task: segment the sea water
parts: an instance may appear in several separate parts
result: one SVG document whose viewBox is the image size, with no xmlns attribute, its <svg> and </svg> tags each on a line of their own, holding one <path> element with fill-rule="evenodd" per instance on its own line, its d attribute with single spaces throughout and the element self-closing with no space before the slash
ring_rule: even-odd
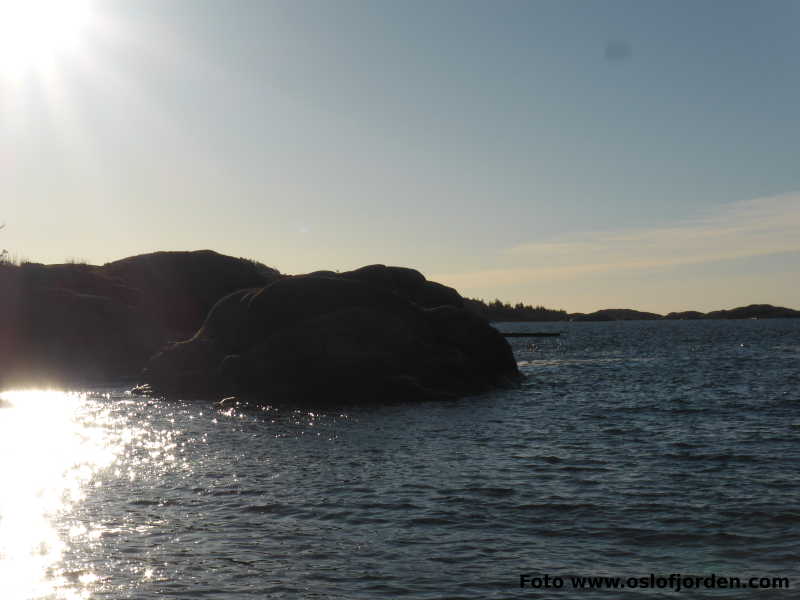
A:
<svg viewBox="0 0 800 600">
<path fill-rule="evenodd" d="M 317 411 L 213 405 L 191 399 L 165 400 L 132 397 L 122 386 L 66 392 L 6 391 L 0 404 L 0 599 L 15 600 L 38 598 L 342 598 L 558 598 L 797 597 L 800 586 L 800 320 L 497 324 L 507 331 L 562 331 L 561 337 L 511 338 L 525 380 L 519 387 L 446 402 L 407 403 Z M 789 580 L 790 590 L 675 589 L 676 574 L 701 586 L 707 578 L 737 578 L 743 584 Z M 619 577 L 624 590 L 579 590 L 581 577 Z"/>
</svg>

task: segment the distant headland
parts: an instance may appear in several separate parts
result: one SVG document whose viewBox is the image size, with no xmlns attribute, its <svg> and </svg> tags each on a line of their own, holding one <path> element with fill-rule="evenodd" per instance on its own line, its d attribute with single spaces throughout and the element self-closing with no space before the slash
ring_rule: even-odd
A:
<svg viewBox="0 0 800 600">
<path fill-rule="evenodd" d="M 707 319 L 760 319 L 783 318 L 800 318 L 800 311 L 768 304 L 756 304 L 725 310 L 717 310 L 706 313 L 695 311 L 671 312 L 665 315 L 630 309 L 604 309 L 589 313 L 567 313 L 566 311 L 549 309 L 542 306 L 533 306 L 520 303 L 513 305 L 497 300 L 488 303 L 478 299 L 464 299 L 467 309 L 491 321 L 543 322 L 558 321 L 615 321 L 638 320 L 684 320 Z"/>
</svg>

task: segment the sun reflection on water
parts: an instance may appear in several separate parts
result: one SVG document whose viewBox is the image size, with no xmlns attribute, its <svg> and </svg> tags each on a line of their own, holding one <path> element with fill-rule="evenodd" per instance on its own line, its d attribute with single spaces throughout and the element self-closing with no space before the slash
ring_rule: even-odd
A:
<svg viewBox="0 0 800 600">
<path fill-rule="evenodd" d="M 50 391 L 10 391 L 0 393 L 0 578 L 3 600 L 29 600 L 45 598 L 87 598 L 98 576 L 87 571 L 67 576 L 59 564 L 70 540 L 76 537 L 91 537 L 93 533 L 78 525 L 63 536 L 56 528 L 57 518 L 84 498 L 86 488 L 98 472 L 112 463 L 124 446 L 112 434 L 114 423 L 106 406 L 89 401 L 87 394 Z"/>
</svg>

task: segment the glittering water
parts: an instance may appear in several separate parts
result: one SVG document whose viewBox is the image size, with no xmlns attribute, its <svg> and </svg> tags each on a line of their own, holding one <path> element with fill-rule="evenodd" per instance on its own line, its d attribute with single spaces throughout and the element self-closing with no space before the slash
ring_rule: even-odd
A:
<svg viewBox="0 0 800 600">
<path fill-rule="evenodd" d="M 116 388 L 80 394 L 4 393 L 0 409 L 0 598 L 12 600 L 39 598 L 530 598 L 795 597 L 800 583 L 800 320 L 741 321 L 509 324 L 504 328 L 565 331 L 561 338 L 511 339 L 527 380 L 521 387 L 451 402 L 408 404 L 317 413 L 270 409 L 215 409 L 207 403 L 137 399 Z M 588 591 L 518 589 L 520 574 L 586 575 L 713 574 L 728 576 L 782 576 L 791 578 L 793 590 L 672 592 L 663 590 Z"/>
</svg>

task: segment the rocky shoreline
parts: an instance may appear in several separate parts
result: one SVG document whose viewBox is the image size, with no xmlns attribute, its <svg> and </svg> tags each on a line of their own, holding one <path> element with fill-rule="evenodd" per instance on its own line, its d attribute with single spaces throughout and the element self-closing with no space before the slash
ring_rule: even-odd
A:
<svg viewBox="0 0 800 600">
<path fill-rule="evenodd" d="M 5 385 L 129 379 L 149 384 L 156 393 L 213 396 L 248 394 L 269 402 L 368 402 L 384 399 L 430 399 L 458 397 L 512 382 L 520 377 L 510 346 L 488 321 L 467 311 L 460 295 L 451 288 L 430 281 L 413 269 L 375 265 L 344 273 L 324 271 L 303 275 L 284 275 L 266 265 L 205 250 L 192 252 L 160 252 L 132 257 L 99 266 L 81 264 L 0 266 L 0 383 Z"/>
</svg>

